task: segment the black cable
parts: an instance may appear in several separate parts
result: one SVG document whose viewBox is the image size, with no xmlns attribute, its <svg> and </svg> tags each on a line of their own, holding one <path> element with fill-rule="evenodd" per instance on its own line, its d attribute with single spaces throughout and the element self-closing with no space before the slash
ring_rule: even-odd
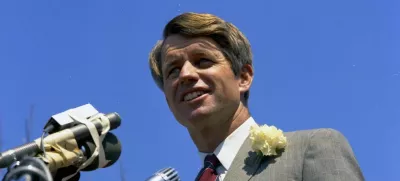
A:
<svg viewBox="0 0 400 181">
<path fill-rule="evenodd" d="M 53 181 L 52 175 L 47 167 L 39 158 L 27 157 L 23 159 L 20 163 L 25 165 L 18 166 L 14 168 L 13 168 L 7 173 L 3 179 L 3 181 L 9 181 L 15 177 L 19 177 L 24 174 L 27 174 L 36 175 L 43 179 L 45 181 Z M 37 168 L 37 167 L 41 167 L 42 168 Z"/>
<path fill-rule="evenodd" d="M 23 166 L 19 167 L 18 167 L 12 170 L 4 177 L 3 181 L 8 181 L 12 179 L 18 179 L 16 178 L 15 178 L 18 174 L 27 173 L 39 176 L 42 179 L 46 181 L 50 181 L 49 180 L 44 173 L 37 168 L 33 167 Z"/>
<path fill-rule="evenodd" d="M 45 174 L 49 181 L 53 181 L 53 179 L 49 169 L 44 163 L 43 161 L 39 160 L 39 158 L 28 157 L 27 159 L 29 159 L 34 162 L 35 162 L 40 166 L 43 168 L 41 169 Z"/>
</svg>

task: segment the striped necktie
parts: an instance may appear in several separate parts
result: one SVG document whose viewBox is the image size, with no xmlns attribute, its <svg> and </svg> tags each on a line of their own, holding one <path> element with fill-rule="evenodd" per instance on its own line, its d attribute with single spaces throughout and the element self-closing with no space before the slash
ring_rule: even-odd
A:
<svg viewBox="0 0 400 181">
<path fill-rule="evenodd" d="M 216 171 L 216 168 L 221 165 L 221 164 L 217 157 L 213 154 L 214 155 L 207 155 L 205 158 L 204 162 L 204 166 L 200 171 L 197 176 L 195 181 L 215 181 L 218 175 Z"/>
</svg>

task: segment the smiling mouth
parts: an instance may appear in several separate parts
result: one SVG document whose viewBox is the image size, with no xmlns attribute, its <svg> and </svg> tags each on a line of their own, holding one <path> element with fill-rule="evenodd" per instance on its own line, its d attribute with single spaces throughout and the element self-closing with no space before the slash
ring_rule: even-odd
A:
<svg viewBox="0 0 400 181">
<path fill-rule="evenodd" d="M 184 96 L 183 101 L 190 101 L 196 98 L 201 96 L 207 92 L 201 91 L 196 91 L 194 92 L 189 93 Z"/>
</svg>

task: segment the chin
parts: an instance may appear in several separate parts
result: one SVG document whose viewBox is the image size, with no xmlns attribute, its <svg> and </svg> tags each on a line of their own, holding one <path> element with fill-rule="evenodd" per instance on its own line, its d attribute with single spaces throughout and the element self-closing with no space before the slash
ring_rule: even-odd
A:
<svg viewBox="0 0 400 181">
<path fill-rule="evenodd" d="M 215 116 L 216 116 L 213 110 L 212 109 L 202 108 L 201 109 L 197 109 L 189 113 L 186 120 L 187 120 L 192 124 L 198 122 L 203 122 L 207 121 L 210 117 Z"/>
<path fill-rule="evenodd" d="M 218 110 L 216 106 L 212 105 L 201 105 L 201 106 L 194 108 L 187 108 L 186 106 L 186 109 L 180 113 L 179 119 L 182 124 L 186 127 L 197 127 L 201 125 L 207 124 L 207 120 L 209 120 L 214 117 L 219 117 L 218 113 L 222 110 Z"/>
</svg>

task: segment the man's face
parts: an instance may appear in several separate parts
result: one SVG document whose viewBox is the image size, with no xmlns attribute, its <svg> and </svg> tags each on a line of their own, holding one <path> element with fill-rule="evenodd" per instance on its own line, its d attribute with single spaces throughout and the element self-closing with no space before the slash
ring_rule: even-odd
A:
<svg viewBox="0 0 400 181">
<path fill-rule="evenodd" d="M 235 76 L 228 61 L 220 50 L 218 45 L 210 38 L 201 37 L 195 38 L 186 38 L 180 35 L 171 35 L 165 41 L 162 51 L 162 68 L 164 84 L 164 93 L 168 104 L 176 119 L 184 126 L 188 128 L 201 129 L 204 127 L 212 125 L 218 125 L 218 121 L 231 118 L 237 109 L 240 103 L 240 94 L 246 92 L 240 86 L 240 76 Z"/>
</svg>

